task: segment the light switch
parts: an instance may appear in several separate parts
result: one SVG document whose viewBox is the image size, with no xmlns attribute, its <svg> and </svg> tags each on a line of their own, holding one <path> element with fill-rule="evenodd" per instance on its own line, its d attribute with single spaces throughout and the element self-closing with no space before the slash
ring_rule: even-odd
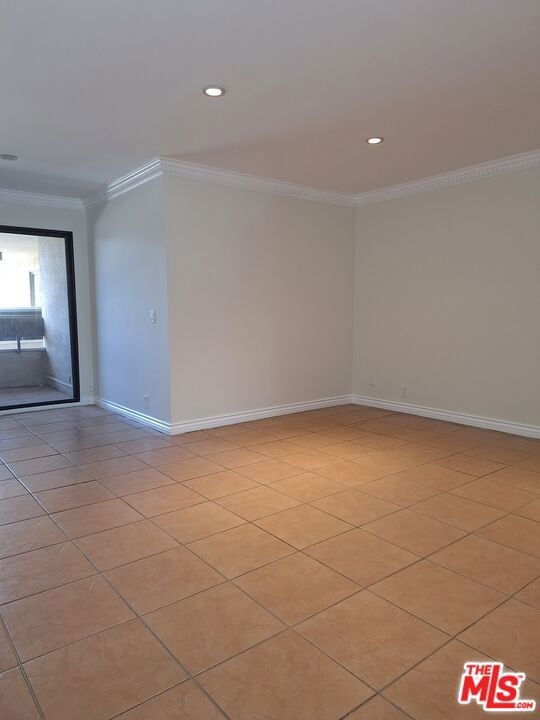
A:
<svg viewBox="0 0 540 720">
<path fill-rule="evenodd" d="M 156 322 L 156 311 L 154 310 L 150 310 L 150 320 L 151 324 L 155 324 Z"/>
</svg>

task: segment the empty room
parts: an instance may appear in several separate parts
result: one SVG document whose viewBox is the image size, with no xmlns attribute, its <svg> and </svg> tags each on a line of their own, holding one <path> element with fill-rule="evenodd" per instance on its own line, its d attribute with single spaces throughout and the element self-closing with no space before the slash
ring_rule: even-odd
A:
<svg viewBox="0 0 540 720">
<path fill-rule="evenodd" d="M 540 0 L 226 0 L 4 0 L 0 20 L 2 107 L 0 115 L 0 720 L 461 720 L 537 718 L 540 704 Z"/>
</svg>

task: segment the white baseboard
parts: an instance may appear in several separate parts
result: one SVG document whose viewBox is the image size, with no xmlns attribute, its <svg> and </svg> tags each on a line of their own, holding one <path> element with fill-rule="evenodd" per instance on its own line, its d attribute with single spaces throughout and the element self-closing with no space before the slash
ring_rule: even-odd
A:
<svg viewBox="0 0 540 720">
<path fill-rule="evenodd" d="M 268 407 L 260 409 L 204 418 L 191 421 L 178 422 L 171 425 L 171 434 L 175 435 L 202 429 L 206 429 L 245 422 L 318 409 L 331 407 L 351 403 L 351 397 L 347 395 L 316 400 Z"/>
<path fill-rule="evenodd" d="M 351 396 L 341 396 L 312 401 L 275 406 L 260 409 L 198 419 L 174 423 L 169 423 L 102 398 L 96 398 L 95 402 L 98 406 L 106 408 L 147 426 L 169 435 L 175 435 L 202 429 L 206 429 L 299 412 L 341 405 L 351 402 Z"/>
<path fill-rule="evenodd" d="M 99 406 L 110 410 L 130 419 L 166 434 L 171 434 L 171 424 L 161 420 L 119 404 L 97 397 L 95 399 L 95 404 Z"/>
<path fill-rule="evenodd" d="M 436 419 L 533 438 L 540 438 L 540 426 L 522 424 L 509 421 L 488 418 L 404 403 L 362 396 L 340 396 L 312 401 L 267 407 L 261 409 L 208 417 L 182 422 L 170 423 L 101 398 L 95 398 L 95 404 L 111 410 L 132 420 L 169 435 L 174 435 L 283 415 L 336 406 L 350 403 L 384 409 L 392 411 Z"/>
<path fill-rule="evenodd" d="M 488 418 L 433 408 L 363 396 L 352 396 L 350 401 L 355 404 L 384 409 L 391 411 L 410 414 L 482 428 L 528 437 L 540 439 L 540 426 L 524 424 L 503 420 Z"/>
</svg>

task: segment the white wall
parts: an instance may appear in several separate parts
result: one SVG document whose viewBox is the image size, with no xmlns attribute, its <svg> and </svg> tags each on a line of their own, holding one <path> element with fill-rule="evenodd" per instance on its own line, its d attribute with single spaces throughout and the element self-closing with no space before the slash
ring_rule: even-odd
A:
<svg viewBox="0 0 540 720">
<path fill-rule="evenodd" d="M 96 396 L 108 401 L 166 422 L 170 421 L 170 404 L 166 269 L 162 178 L 157 178 L 88 211 L 89 233 L 93 239 L 93 259 L 96 349 Z M 156 310 L 156 324 L 150 324 L 150 310 Z M 149 396 L 149 409 L 144 408 L 144 395 Z"/>
<path fill-rule="evenodd" d="M 168 286 L 169 290 L 172 411 L 173 423 L 349 394 L 351 385 L 354 228 L 354 208 L 320 203 L 167 175 L 165 179 Z"/>
<path fill-rule="evenodd" d="M 92 337 L 92 309 L 90 297 L 89 254 L 85 213 L 81 210 L 49 207 L 19 202 L 10 202 L 0 199 L 0 224 L 23 227 L 68 231 L 73 232 L 78 334 L 80 380 L 81 400 L 94 395 L 94 379 Z"/>
<path fill-rule="evenodd" d="M 356 220 L 355 331 L 353 385 L 354 394 L 540 426 L 540 168 L 535 168 L 359 208 Z M 408 399 L 401 399 L 402 385 L 408 386 Z"/>
</svg>

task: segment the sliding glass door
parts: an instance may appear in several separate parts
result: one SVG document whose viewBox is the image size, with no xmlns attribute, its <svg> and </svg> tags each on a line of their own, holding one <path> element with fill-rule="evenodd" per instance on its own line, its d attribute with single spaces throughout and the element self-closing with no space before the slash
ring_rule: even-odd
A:
<svg viewBox="0 0 540 720">
<path fill-rule="evenodd" d="M 72 234 L 68 232 L 6 226 L 0 225 L 0 410 L 79 401 L 79 383 L 75 289 Z"/>
</svg>

